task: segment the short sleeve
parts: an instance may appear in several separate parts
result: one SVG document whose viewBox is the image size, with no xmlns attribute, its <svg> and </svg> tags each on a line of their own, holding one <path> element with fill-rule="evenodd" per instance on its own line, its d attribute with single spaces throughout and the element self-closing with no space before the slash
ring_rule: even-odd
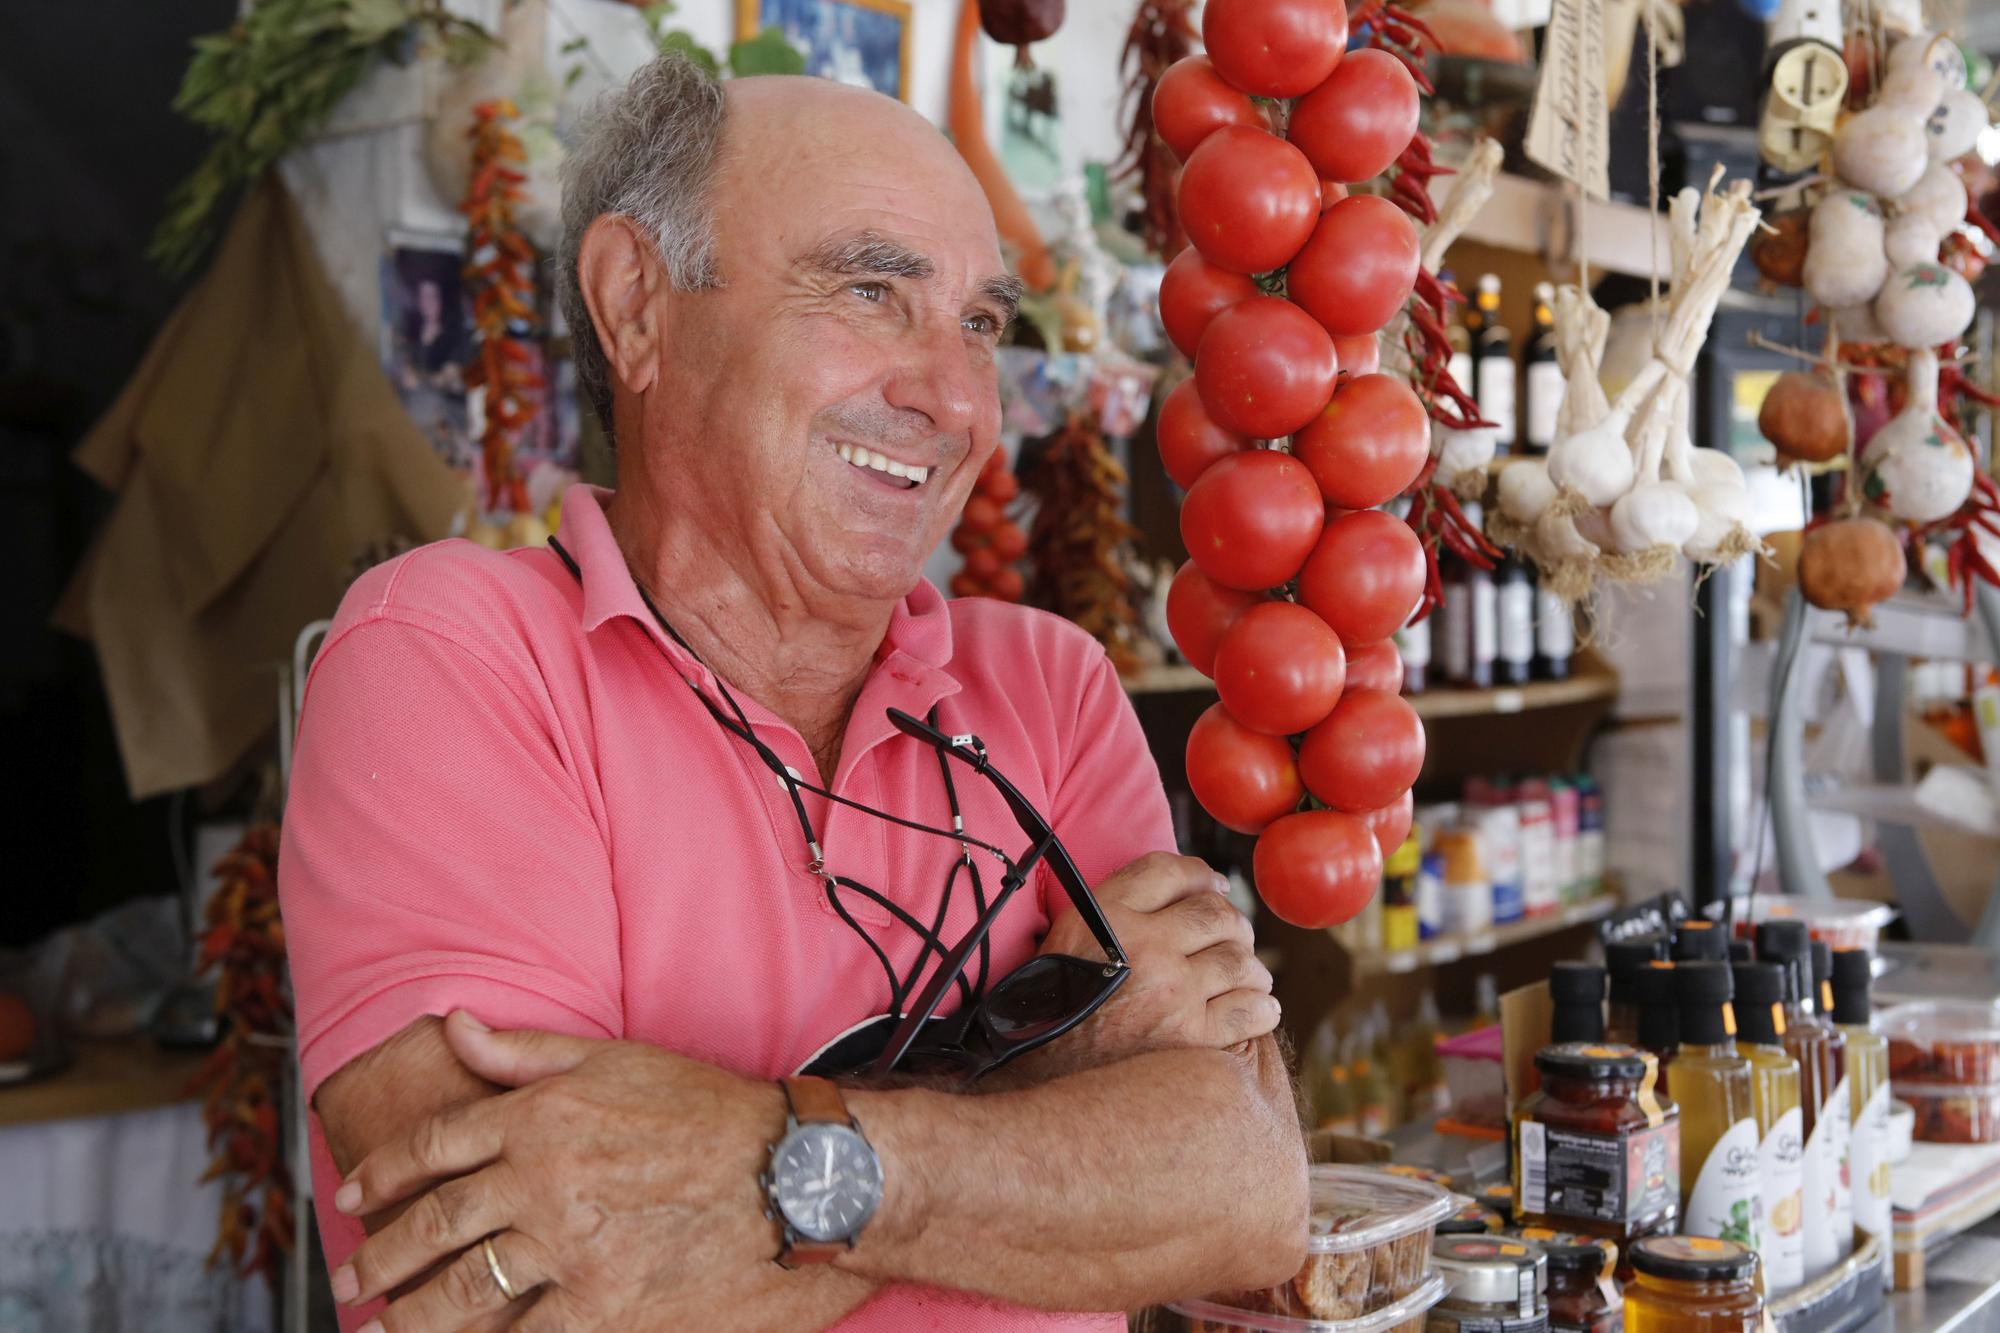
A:
<svg viewBox="0 0 2000 1333">
<path fill-rule="evenodd" d="M 1069 760 L 1053 798 L 1050 819 L 1087 883 L 1094 885 L 1148 851 L 1175 851 L 1176 844 L 1169 809 L 1159 773 L 1138 717 L 1110 661 L 1099 651 L 1084 675 L 1074 727 L 1064 748 Z M 1051 898 L 1045 906 L 1052 920 L 1068 906 L 1059 889 L 1045 879 Z"/>
<path fill-rule="evenodd" d="M 565 755 L 546 690 L 531 680 L 514 680 L 439 623 L 378 615 L 338 630 L 316 662 L 307 692 L 285 812 L 279 878 L 307 1095 L 334 1071 L 421 1017 L 464 1007 L 494 1027 L 544 1029 L 591 1037 L 619 1036 L 622 1027 L 618 927 L 607 850 Z"/>
</svg>

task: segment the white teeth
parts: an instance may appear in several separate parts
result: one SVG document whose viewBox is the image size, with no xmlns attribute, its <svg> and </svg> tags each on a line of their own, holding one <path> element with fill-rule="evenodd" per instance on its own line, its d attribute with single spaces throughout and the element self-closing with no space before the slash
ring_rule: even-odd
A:
<svg viewBox="0 0 2000 1333">
<path fill-rule="evenodd" d="M 862 447 L 841 443 L 836 446 L 837 455 L 849 463 L 870 468 L 920 485 L 928 479 L 930 469 L 901 463 Z"/>
</svg>

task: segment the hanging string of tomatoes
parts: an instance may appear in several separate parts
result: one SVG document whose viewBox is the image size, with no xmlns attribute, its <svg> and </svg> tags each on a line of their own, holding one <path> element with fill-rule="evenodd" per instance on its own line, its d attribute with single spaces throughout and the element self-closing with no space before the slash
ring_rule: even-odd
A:
<svg viewBox="0 0 2000 1333">
<path fill-rule="evenodd" d="M 201 1179 L 224 1182 L 218 1234 L 207 1260 L 211 1267 L 226 1261 L 244 1277 L 257 1272 L 275 1282 L 281 1258 L 292 1250 L 292 1180 L 284 1159 L 280 1094 L 289 1052 L 293 1010 L 284 988 L 285 937 L 275 888 L 279 835 L 275 823 L 252 824 L 241 841 L 213 868 L 220 881 L 206 908 L 198 972 L 216 975 L 216 1009 L 224 1023 L 221 1040 L 190 1082 L 190 1092 L 204 1093 L 203 1115 L 212 1161 Z"/>
<path fill-rule="evenodd" d="M 987 460 L 950 539 L 952 547 L 965 557 L 962 569 L 950 579 L 950 592 L 955 597 L 988 596 L 1009 602 L 1020 602 L 1026 589 L 1023 577 L 1015 565 L 1028 550 L 1028 536 L 1007 516 L 1006 507 L 1018 497 L 1021 488 L 1002 451 L 996 450 Z"/>
<path fill-rule="evenodd" d="M 473 170 L 460 210 L 469 223 L 464 274 L 471 295 L 478 350 L 466 372 L 467 385 L 484 389 L 481 453 L 486 487 L 485 506 L 489 511 L 525 513 L 530 507 L 524 482 L 514 463 L 516 444 L 537 413 L 542 382 L 530 334 L 534 323 L 534 250 L 516 220 L 516 208 L 525 201 L 525 148 L 509 125 L 519 114 L 512 101 L 501 99 L 477 104 L 470 135 Z"/>
</svg>

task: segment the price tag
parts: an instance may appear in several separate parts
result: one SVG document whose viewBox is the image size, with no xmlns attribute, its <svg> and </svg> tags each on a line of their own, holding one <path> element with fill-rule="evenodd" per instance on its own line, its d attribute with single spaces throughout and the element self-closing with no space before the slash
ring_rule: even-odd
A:
<svg viewBox="0 0 2000 1333">
<path fill-rule="evenodd" d="M 1521 689 L 1499 689 L 1494 693 L 1492 701 L 1492 711 L 1497 714 L 1509 714 L 1523 712 L 1525 697 Z"/>
<path fill-rule="evenodd" d="M 1608 199 L 1608 116 L 1604 61 L 1605 0 L 1556 0 L 1544 38 L 1544 57 L 1524 147 L 1526 156 L 1558 176 L 1579 185 L 1588 196 Z"/>
<path fill-rule="evenodd" d="M 1464 946 L 1464 954 L 1468 957 L 1492 952 L 1496 946 L 1496 936 L 1489 934 L 1483 934 L 1466 939 Z"/>
</svg>

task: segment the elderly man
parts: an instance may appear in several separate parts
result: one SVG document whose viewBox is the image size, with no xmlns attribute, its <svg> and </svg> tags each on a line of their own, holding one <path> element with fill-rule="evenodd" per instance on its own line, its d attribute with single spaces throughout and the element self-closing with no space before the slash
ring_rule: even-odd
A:
<svg viewBox="0 0 2000 1333">
<path fill-rule="evenodd" d="M 572 489 L 552 547 L 495 554 L 454 542 L 372 570 L 350 593 L 314 669 L 291 792 L 282 865 L 323 1231 L 346 1326 L 396 1333 L 454 1329 L 1115 1329 L 1136 1305 L 1287 1279 L 1302 1261 L 1307 1173 L 1266 974 L 1212 870 L 1175 854 L 1157 771 L 1105 654 L 1066 622 L 985 600 L 945 602 L 919 574 L 998 442 L 995 348 L 1017 297 L 978 186 L 941 134 L 893 100 L 817 80 L 745 79 L 721 89 L 678 58 L 659 59 L 607 103 L 569 160 L 560 279 L 581 378 L 618 445 L 618 490 Z M 943 1022 L 900 1021 L 930 999 Z"/>
</svg>

